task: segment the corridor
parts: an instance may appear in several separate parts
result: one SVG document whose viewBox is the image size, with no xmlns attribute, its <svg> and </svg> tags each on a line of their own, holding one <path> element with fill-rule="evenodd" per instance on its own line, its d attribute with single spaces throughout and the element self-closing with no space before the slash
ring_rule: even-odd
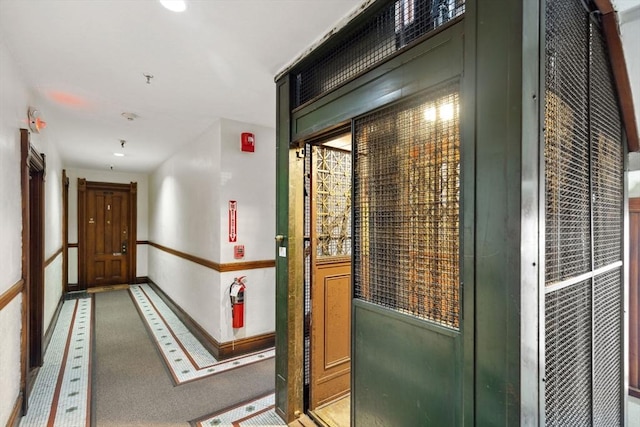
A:
<svg viewBox="0 0 640 427">
<path fill-rule="evenodd" d="M 194 337 L 149 285 L 133 285 L 128 289 L 82 294 L 78 299 L 67 299 L 61 307 L 54 332 L 29 401 L 30 407 L 20 426 L 83 426 L 87 425 L 114 426 L 231 425 L 235 421 L 245 418 L 246 425 L 285 425 L 273 413 L 274 350 L 270 349 L 218 362 Z"/>
</svg>

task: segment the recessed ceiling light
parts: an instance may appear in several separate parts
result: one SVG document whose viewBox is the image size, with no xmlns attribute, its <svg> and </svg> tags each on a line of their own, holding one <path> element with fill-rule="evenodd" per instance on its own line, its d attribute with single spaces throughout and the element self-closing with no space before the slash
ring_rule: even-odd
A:
<svg viewBox="0 0 640 427">
<path fill-rule="evenodd" d="M 124 157 L 125 155 L 124 153 L 114 152 L 113 155 L 117 157 Z"/>
<path fill-rule="evenodd" d="M 160 0 L 160 3 L 166 8 L 174 12 L 182 12 L 186 10 L 186 2 L 183 0 Z"/>
</svg>

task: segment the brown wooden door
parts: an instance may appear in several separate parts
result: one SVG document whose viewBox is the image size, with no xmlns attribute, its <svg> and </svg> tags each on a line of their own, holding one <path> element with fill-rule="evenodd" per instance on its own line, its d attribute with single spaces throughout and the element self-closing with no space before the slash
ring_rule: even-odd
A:
<svg viewBox="0 0 640 427">
<path fill-rule="evenodd" d="M 630 252 L 629 259 L 629 382 L 630 394 L 640 398 L 640 198 L 632 198 L 629 203 L 630 229 L 629 244 Z"/>
<path fill-rule="evenodd" d="M 312 372 L 311 399 L 311 409 L 317 408 L 348 393 L 350 389 L 351 315 L 351 260 L 340 262 L 325 262 L 316 264 L 312 292 L 312 352 L 311 368 Z"/>
<path fill-rule="evenodd" d="M 135 205 L 136 187 L 134 182 L 129 185 L 121 184 L 95 183 L 79 180 L 79 241 L 80 251 L 83 255 L 79 261 L 79 277 L 87 288 L 111 285 L 131 283 L 135 277 L 135 234 L 136 210 Z"/>
<path fill-rule="evenodd" d="M 127 255 L 128 247 L 128 203 L 129 193 L 120 191 L 89 190 L 87 194 L 87 212 L 88 216 L 87 239 L 87 262 L 88 282 L 89 286 L 99 286 L 128 283 L 127 273 L 128 269 L 128 259 Z"/>
<path fill-rule="evenodd" d="M 351 346 L 351 313 L 352 293 L 350 240 L 351 192 L 351 153 L 343 150 L 335 150 L 320 146 L 312 150 L 311 196 L 311 354 L 310 409 L 314 410 L 350 392 Z"/>
</svg>

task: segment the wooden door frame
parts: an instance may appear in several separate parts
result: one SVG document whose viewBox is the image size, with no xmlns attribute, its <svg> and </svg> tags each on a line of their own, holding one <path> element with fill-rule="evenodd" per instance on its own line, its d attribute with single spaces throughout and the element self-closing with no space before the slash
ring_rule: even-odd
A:
<svg viewBox="0 0 640 427">
<path fill-rule="evenodd" d="M 129 208 L 129 219 L 128 226 L 129 234 L 128 238 L 129 242 L 129 249 L 126 254 L 127 258 L 127 276 L 126 281 L 130 284 L 135 282 L 136 274 L 136 262 L 137 258 L 136 254 L 137 224 L 137 183 L 133 182 L 126 184 L 88 181 L 84 178 L 78 178 L 78 286 L 78 290 L 86 290 L 88 285 L 87 259 L 88 259 L 86 239 L 87 239 L 87 212 L 87 194 L 88 190 L 120 191 L 124 192 L 128 192 L 129 196 L 128 204 Z"/>
<path fill-rule="evenodd" d="M 20 167 L 21 181 L 22 213 L 22 276 L 24 283 L 22 311 L 21 353 L 21 379 L 22 409 L 25 414 L 28 407 L 28 398 L 36 375 L 30 376 L 33 368 L 41 366 L 43 358 L 44 318 L 44 228 L 45 191 L 44 182 L 46 167 L 45 155 L 37 152 L 30 142 L 30 132 L 26 129 L 20 129 L 21 159 Z M 36 239 L 32 238 L 32 233 L 36 233 Z M 33 173 L 33 178 L 29 177 Z"/>
</svg>

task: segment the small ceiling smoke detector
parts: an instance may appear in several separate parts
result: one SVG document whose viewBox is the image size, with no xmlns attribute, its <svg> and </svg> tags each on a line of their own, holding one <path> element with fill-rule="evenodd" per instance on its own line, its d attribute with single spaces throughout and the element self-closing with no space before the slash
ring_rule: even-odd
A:
<svg viewBox="0 0 640 427">
<path fill-rule="evenodd" d="M 160 0 L 160 3 L 167 9 L 174 12 L 182 12 L 186 10 L 186 2 L 183 0 Z"/>
<path fill-rule="evenodd" d="M 130 112 L 123 112 L 121 115 L 129 121 L 132 121 L 138 118 L 139 117 L 137 114 Z"/>
</svg>

